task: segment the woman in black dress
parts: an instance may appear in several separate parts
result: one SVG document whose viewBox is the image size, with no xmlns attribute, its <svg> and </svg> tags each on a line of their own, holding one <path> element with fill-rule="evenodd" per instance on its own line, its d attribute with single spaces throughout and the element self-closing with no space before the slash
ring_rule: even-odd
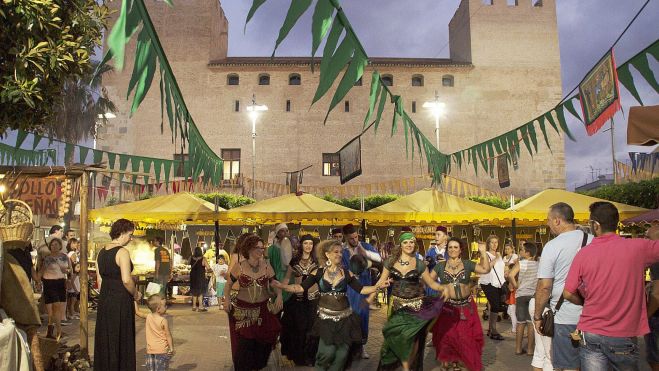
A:
<svg viewBox="0 0 659 371">
<path fill-rule="evenodd" d="M 207 289 L 207 284 L 205 274 L 209 267 L 207 262 L 203 255 L 202 249 L 200 247 L 196 247 L 190 261 L 191 268 L 190 275 L 190 294 L 192 297 L 192 310 L 203 312 L 208 310 L 202 306 L 202 297 Z"/>
<path fill-rule="evenodd" d="M 293 295 L 284 303 L 284 311 L 282 319 L 282 330 L 280 338 L 282 355 L 293 361 L 298 366 L 313 366 L 318 346 L 318 339 L 311 336 L 311 329 L 315 319 L 320 295 L 316 284 L 310 290 Z M 315 253 L 315 242 L 312 236 L 307 234 L 301 237 L 299 245 L 299 250 L 291 261 L 283 282 L 288 283 L 292 277 L 295 284 L 300 284 L 310 275 L 315 273 L 318 267 L 317 259 Z"/>
<path fill-rule="evenodd" d="M 110 233 L 112 241 L 99 252 L 97 260 L 97 278 L 100 290 L 95 333 L 94 356 L 94 371 L 131 371 L 136 369 L 135 342 L 135 314 L 133 300 L 138 301 L 142 297 L 130 275 L 133 267 L 128 250 L 123 247 L 130 242 L 135 227 L 133 223 L 125 219 L 119 219 L 112 225 Z"/>
</svg>

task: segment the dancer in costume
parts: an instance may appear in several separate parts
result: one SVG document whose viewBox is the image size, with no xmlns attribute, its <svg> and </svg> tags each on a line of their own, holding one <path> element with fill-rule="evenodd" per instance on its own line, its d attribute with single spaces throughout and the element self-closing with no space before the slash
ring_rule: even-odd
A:
<svg viewBox="0 0 659 371">
<path fill-rule="evenodd" d="M 228 272 L 232 272 L 235 266 L 246 259 L 242 256 L 240 252 L 241 247 L 245 239 L 249 236 L 254 235 L 251 233 L 243 233 L 236 239 L 230 255 Z M 229 327 L 229 332 L 232 355 L 232 361 L 235 365 L 237 359 L 236 354 L 238 348 L 237 341 L 238 343 L 235 327 L 236 322 L 233 316 L 229 315 L 228 317 Z M 237 281 L 233 281 L 232 285 L 225 285 L 224 296 L 222 299 L 226 298 L 227 291 L 229 294 L 230 300 L 234 302 L 241 285 Z M 226 310 L 228 304 L 228 300 L 223 300 L 223 309 Z"/>
<path fill-rule="evenodd" d="M 362 339 L 360 324 L 360 319 L 352 310 L 347 297 L 348 287 L 363 295 L 368 295 L 377 291 L 377 289 L 389 286 L 389 281 L 382 282 L 375 286 L 363 286 L 355 276 L 342 266 L 342 244 L 335 240 L 327 240 L 320 243 L 318 250 L 318 258 L 320 266 L 315 273 L 309 276 L 299 285 L 285 285 L 273 282 L 273 286 L 295 293 L 304 293 L 317 283 L 320 293 L 318 312 L 311 333 L 320 338 L 315 365 L 316 369 L 337 371 L 345 369 L 351 357 L 351 348 L 356 349 L 355 345 L 359 345 Z"/>
<path fill-rule="evenodd" d="M 448 288 L 441 285 L 431 277 L 426 267 L 425 261 L 416 256 L 417 248 L 415 235 L 410 232 L 405 232 L 400 235 L 399 240 L 400 245 L 385 262 L 383 271 L 379 283 L 393 279 L 391 294 L 390 298 L 389 317 L 382 331 L 384 339 L 381 352 L 381 357 L 379 369 L 396 369 L 400 366 L 405 370 L 423 370 L 423 351 L 429 322 L 438 315 L 442 309 L 443 297 L 424 297 L 424 287 L 421 281 L 444 296 L 449 297 Z"/>
<path fill-rule="evenodd" d="M 319 292 L 316 284 L 310 290 L 291 296 L 284 304 L 284 312 L 282 318 L 282 332 L 280 337 L 281 349 L 282 354 L 299 366 L 313 366 L 318 346 L 318 339 L 311 336 L 311 329 L 315 319 L 318 305 Z M 308 234 L 301 237 L 300 242 L 300 248 L 296 255 L 291 261 L 285 277 L 284 282 L 289 282 L 292 277 L 295 284 L 301 284 L 306 278 L 315 273 L 318 267 L 317 257 L 314 250 L 315 246 L 314 238 Z"/>
<path fill-rule="evenodd" d="M 239 247 L 244 260 L 234 265 L 230 272 L 227 286 L 231 287 L 236 280 L 239 284 L 238 292 L 234 300 L 231 300 L 230 290 L 225 290 L 225 309 L 234 322 L 234 332 L 236 339 L 236 348 L 234 354 L 234 369 L 239 370 L 258 370 L 266 367 L 271 352 L 275 346 L 281 328 L 278 318 L 271 312 L 269 304 L 269 291 L 271 282 L 274 281 L 274 270 L 263 260 L 264 244 L 262 239 L 256 235 L 248 235 Z M 281 293 L 280 289 L 275 289 L 277 299 L 272 310 L 276 312 L 281 310 Z"/>
<path fill-rule="evenodd" d="M 481 258 L 478 264 L 466 259 L 461 259 L 461 255 L 465 252 L 466 244 L 462 239 L 451 237 L 447 244 L 448 260 L 437 263 L 431 275 L 432 278 L 438 277 L 441 283 L 448 286 L 449 299 L 445 303 L 432 329 L 433 343 L 436 349 L 436 359 L 442 362 L 443 369 L 447 370 L 451 368 L 460 369 L 457 362 L 462 362 L 466 368 L 472 371 L 480 371 L 482 367 L 482 354 L 484 339 L 476 304 L 471 294 L 470 279 L 472 273 L 485 274 L 490 272 L 490 263 L 487 257 L 484 243 L 479 243 L 479 249 Z"/>
<path fill-rule="evenodd" d="M 346 242 L 343 246 L 342 261 L 344 267 L 350 269 L 351 258 L 356 255 L 361 255 L 367 260 L 377 263 L 382 263 L 382 260 L 376 249 L 369 244 L 359 240 L 358 232 L 352 224 L 347 224 L 342 229 L 343 235 Z M 348 299 L 353 311 L 360 317 L 362 333 L 362 349 L 360 350 L 362 358 L 369 358 L 369 354 L 365 350 L 364 346 L 368 340 L 369 318 L 370 312 L 369 305 L 363 303 L 368 297 L 348 287 Z M 364 269 L 358 272 L 352 271 L 357 275 L 358 279 L 362 286 L 368 286 L 372 284 L 372 281 L 369 269 Z M 367 299 L 372 302 L 374 295 Z"/>
</svg>

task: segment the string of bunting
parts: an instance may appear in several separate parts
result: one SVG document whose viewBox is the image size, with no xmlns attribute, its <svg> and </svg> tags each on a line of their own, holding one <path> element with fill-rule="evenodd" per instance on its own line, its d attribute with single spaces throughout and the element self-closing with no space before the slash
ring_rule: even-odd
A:
<svg viewBox="0 0 659 371">
<path fill-rule="evenodd" d="M 579 95 L 567 97 L 550 110 L 511 130 L 465 149 L 449 154 L 441 153 L 419 129 L 404 109 L 403 98 L 399 95 L 394 95 L 384 83 L 378 71 L 373 70 L 369 101 L 369 108 L 364 121 L 364 127 L 373 119 L 375 131 L 377 129 L 387 102 L 393 104 L 393 119 L 391 127 L 391 136 L 397 132 L 399 120 L 403 125 L 407 154 L 410 147 L 413 157 L 415 150 L 426 157 L 432 176 L 433 183 L 440 183 L 444 174 L 450 173 L 452 163 L 459 167 L 471 163 L 477 175 L 480 166 L 486 173 L 490 168 L 491 159 L 506 155 L 509 162 L 521 154 L 521 146 L 517 143 L 522 142 L 531 156 L 538 151 L 538 129 L 542 134 L 545 144 L 551 149 L 547 132 L 547 126 L 574 139 L 567 125 L 566 111 L 584 124 L 584 121 L 575 109 L 575 100 L 580 104 Z M 326 40 L 320 67 L 319 83 L 312 104 L 324 96 L 343 70 L 345 71 L 335 91 L 326 114 L 325 122 L 330 113 L 362 76 L 369 60 L 367 54 L 352 27 L 338 0 L 317 1 L 312 19 L 312 49 L 311 54 L 313 58 L 322 40 Z M 646 81 L 659 93 L 659 87 L 646 59 L 651 55 L 659 61 L 659 39 L 618 68 L 618 74 L 621 82 L 636 98 L 642 104 L 629 69 L 630 64 L 635 67 Z M 276 42 L 273 54 L 292 28 L 311 5 L 311 0 L 292 1 Z M 267 0 L 253 0 L 246 21 L 246 25 L 259 9 Z M 494 173 L 490 171 L 492 178 Z"/>
<path fill-rule="evenodd" d="M 211 149 L 202 136 L 189 111 L 147 10 L 143 0 L 123 0 L 118 17 L 108 37 L 108 45 L 109 49 L 104 58 L 101 66 L 113 59 L 115 69 L 122 71 L 124 64 L 126 46 L 141 24 L 142 27 L 137 37 L 134 66 L 128 87 L 127 100 L 134 91 L 130 112 L 131 117 L 139 107 L 151 86 L 158 64 L 160 79 L 159 83 L 161 114 L 161 133 L 164 132 L 164 117 L 166 112 L 172 137 L 172 144 L 179 140 L 182 154 L 187 143 L 192 178 L 196 178 L 203 173 L 203 181 L 218 185 L 221 179 L 223 170 L 223 160 Z M 169 6 L 173 6 L 172 0 L 164 0 Z"/>
<path fill-rule="evenodd" d="M 19 166 L 23 165 L 36 166 L 44 166 L 49 164 L 55 164 L 56 160 L 56 153 L 53 149 L 37 150 L 22 149 L 18 147 L 14 147 L 0 142 L 0 163 L 2 164 Z"/>
<path fill-rule="evenodd" d="M 618 183 L 632 182 L 636 182 L 644 180 L 650 180 L 657 176 L 654 169 L 650 166 L 643 168 L 639 167 L 635 168 L 627 164 L 617 161 L 616 162 L 616 178 Z"/>
</svg>

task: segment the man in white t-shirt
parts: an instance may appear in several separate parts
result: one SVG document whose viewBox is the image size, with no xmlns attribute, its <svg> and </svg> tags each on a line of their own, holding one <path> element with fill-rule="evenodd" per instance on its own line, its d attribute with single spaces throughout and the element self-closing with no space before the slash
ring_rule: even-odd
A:
<svg viewBox="0 0 659 371">
<path fill-rule="evenodd" d="M 584 241 L 584 232 L 576 228 L 573 209 L 567 203 L 559 202 L 550 207 L 547 224 L 552 233 L 557 236 L 546 244 L 542 252 L 538 270 L 538 282 L 535 297 L 534 323 L 538 330 L 541 325 L 541 315 L 546 305 L 550 303 L 552 310 L 556 310 L 557 303 L 562 295 L 566 278 L 573 260 L 575 256 L 582 246 Z M 554 335 L 551 346 L 552 352 L 551 356 L 554 369 L 563 370 L 575 370 L 580 368 L 579 349 L 572 346 L 569 334 L 575 331 L 582 310 L 580 306 L 564 300 L 555 316 Z M 586 243 L 592 241 L 593 236 L 588 234 Z"/>
</svg>

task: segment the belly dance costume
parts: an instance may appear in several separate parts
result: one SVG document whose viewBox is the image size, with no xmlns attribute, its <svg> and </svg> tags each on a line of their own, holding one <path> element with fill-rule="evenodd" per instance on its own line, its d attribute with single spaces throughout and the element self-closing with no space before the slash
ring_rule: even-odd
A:
<svg viewBox="0 0 659 371">
<path fill-rule="evenodd" d="M 417 258 L 415 268 L 403 274 L 395 268 L 393 259 L 387 260 L 384 265 L 389 271 L 393 281 L 389 304 L 389 317 L 382 330 L 384 340 L 382 345 L 379 369 L 397 369 L 403 361 L 409 361 L 410 369 L 421 370 L 423 366 L 423 351 L 429 324 L 442 310 L 443 300 L 439 297 L 426 297 L 421 277 L 426 269 L 424 261 Z"/>
<path fill-rule="evenodd" d="M 470 371 L 480 371 L 482 367 L 482 354 L 484 343 L 484 338 L 476 304 L 471 295 L 464 299 L 456 300 L 450 299 L 446 301 L 443 308 L 432 329 L 433 337 L 433 343 L 436 349 L 436 359 L 443 362 L 462 362 Z M 457 296 L 462 296 L 458 284 L 470 284 L 470 277 L 475 268 L 475 262 L 468 260 L 462 260 L 464 269 L 453 275 L 445 270 L 446 262 L 438 263 L 434 269 L 442 284 L 450 284 L 454 286 Z"/>
<path fill-rule="evenodd" d="M 232 306 L 231 315 L 234 321 L 234 330 L 236 349 L 234 353 L 234 366 L 237 371 L 246 370 L 258 370 L 266 367 L 272 350 L 275 346 L 281 327 L 278 319 L 269 309 L 269 300 L 252 303 L 232 297 Z M 242 273 L 242 267 L 238 280 L 241 289 L 247 290 L 249 296 L 255 298 L 261 295 L 262 290 L 267 290 L 269 281 L 274 277 L 264 275 L 255 279 Z M 233 276 L 231 280 L 237 280 Z"/>
<path fill-rule="evenodd" d="M 281 353 L 300 366 L 313 366 L 318 346 L 318 339 L 311 336 L 311 330 L 317 313 L 320 294 L 316 284 L 311 289 L 291 296 L 284 304 L 284 312 L 282 318 L 282 331 L 280 339 L 281 345 Z M 305 280 L 318 268 L 318 264 L 312 260 L 304 262 L 298 257 L 293 259 L 289 265 L 297 282 L 301 282 Z"/>
<path fill-rule="evenodd" d="M 317 370 L 344 370 L 350 358 L 351 350 L 356 350 L 362 339 L 360 319 L 352 310 L 346 294 L 348 286 L 359 293 L 363 287 L 358 279 L 350 275 L 346 269 L 342 269 L 344 278 L 334 286 L 324 278 L 324 268 L 319 268 L 316 273 L 307 277 L 301 284 L 305 291 L 309 290 L 314 284 L 318 284 L 320 294 L 317 315 L 312 328 L 311 334 L 319 338 L 319 344 L 315 364 Z"/>
</svg>

